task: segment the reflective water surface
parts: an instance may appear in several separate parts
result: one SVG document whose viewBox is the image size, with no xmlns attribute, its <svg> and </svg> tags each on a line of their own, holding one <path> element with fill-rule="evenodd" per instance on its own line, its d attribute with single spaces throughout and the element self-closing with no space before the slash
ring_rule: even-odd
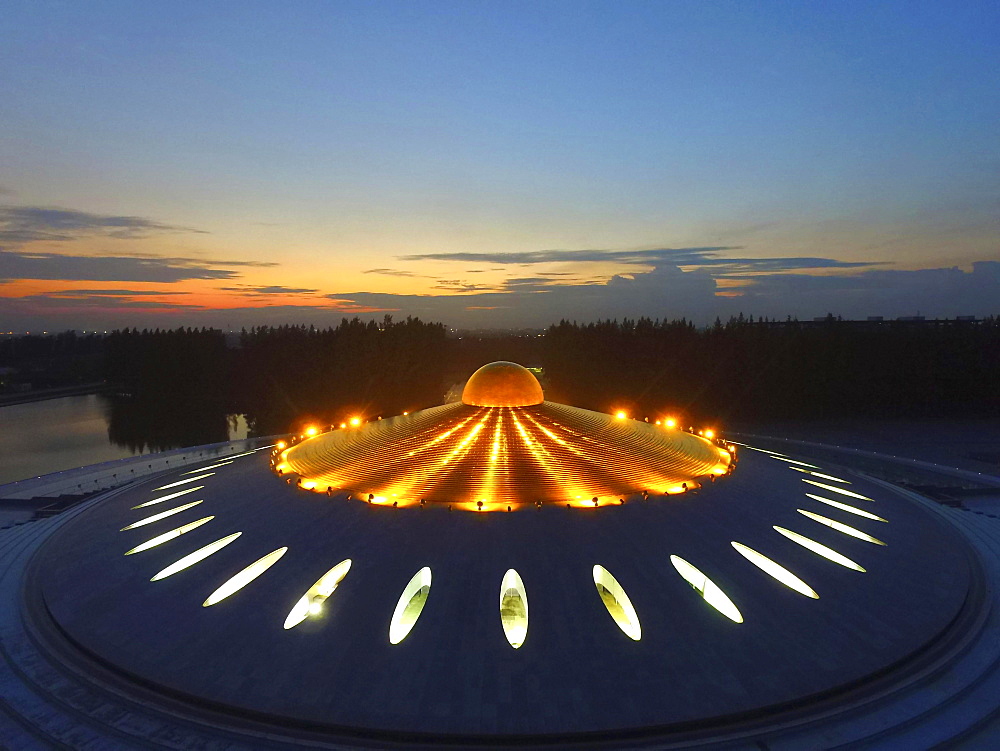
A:
<svg viewBox="0 0 1000 751">
<path fill-rule="evenodd" d="M 174 448 L 247 437 L 247 426 L 244 417 L 195 409 L 182 411 L 109 398 L 101 395 L 92 394 L 0 407 L 0 484 L 70 468 Z"/>
</svg>

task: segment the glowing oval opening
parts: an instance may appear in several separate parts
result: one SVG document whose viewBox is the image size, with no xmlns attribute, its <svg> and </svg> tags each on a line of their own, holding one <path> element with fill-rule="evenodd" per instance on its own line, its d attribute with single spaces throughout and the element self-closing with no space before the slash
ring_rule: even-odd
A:
<svg viewBox="0 0 1000 751">
<path fill-rule="evenodd" d="M 670 555 L 670 561 L 683 579 L 699 593 L 708 604 L 736 623 L 743 623 L 743 618 L 740 612 L 731 599 L 723 593 L 721 589 L 698 569 L 687 561 L 675 555 Z"/>
<path fill-rule="evenodd" d="M 181 512 L 199 504 L 204 502 L 200 500 L 190 503 L 156 514 L 124 527 L 119 531 L 126 531 L 153 523 L 160 520 Z"/>
<path fill-rule="evenodd" d="M 805 478 L 802 478 L 802 481 L 821 488 L 828 491 L 833 492 L 850 497 L 862 500 L 872 501 L 873 499 L 846 489 L 822 483 Z"/>
<path fill-rule="evenodd" d="M 593 578 L 602 601 L 615 622 L 628 637 L 637 641 L 641 638 L 641 629 L 637 615 L 628 597 L 618 582 L 609 571 L 600 565 L 594 565 L 593 570 Z"/>
<path fill-rule="evenodd" d="M 154 492 L 157 491 L 167 489 L 203 479 L 203 478 L 210 477 L 216 473 L 213 472 L 203 474 L 199 475 L 162 486 L 155 489 Z"/>
<path fill-rule="evenodd" d="M 350 569 L 352 563 L 352 559 L 345 559 L 325 573 L 295 604 L 286 618 L 283 627 L 287 630 L 292 628 L 310 616 L 317 616 L 321 614 L 323 609 L 323 603 L 331 596 Z"/>
<path fill-rule="evenodd" d="M 852 484 L 851 482 L 834 476 L 797 467 L 788 467 L 791 469 L 823 479 L 848 484 Z"/>
<path fill-rule="evenodd" d="M 815 521 L 847 535 L 878 545 L 886 546 L 886 543 L 850 526 L 811 512 L 801 509 L 797 509 L 798 512 Z"/>
<path fill-rule="evenodd" d="M 775 530 L 784 536 L 811 551 L 829 560 L 845 567 L 862 572 L 867 571 L 854 561 L 836 551 L 831 548 L 809 538 L 787 529 L 777 526 L 773 526 Z"/>
<path fill-rule="evenodd" d="M 509 569 L 505 574 L 502 580 L 500 592 L 500 611 L 501 621 L 505 636 L 512 647 L 516 649 L 522 645 L 526 638 L 528 627 L 528 608 L 525 589 L 522 580 L 515 570 Z"/>
<path fill-rule="evenodd" d="M 264 556 L 240 571 L 225 582 L 208 597 L 203 604 L 203 608 L 214 605 L 235 593 L 256 579 L 279 560 L 287 551 L 288 547 L 282 547 Z"/>
<path fill-rule="evenodd" d="M 203 472 L 212 469 L 214 469 L 231 464 L 234 460 L 229 460 L 225 461 L 185 472 L 181 474 L 184 475 L 194 474 L 198 472 Z"/>
<path fill-rule="evenodd" d="M 781 583 L 795 591 L 803 595 L 817 600 L 820 596 L 807 584 L 787 569 L 766 556 L 736 541 L 730 543 L 744 558 Z"/>
<path fill-rule="evenodd" d="M 220 550 L 240 536 L 243 532 L 238 532 L 215 541 L 190 553 L 162 570 L 153 577 L 150 581 L 156 581 L 161 580 L 181 571 L 201 561 Z"/>
<path fill-rule="evenodd" d="M 431 585 L 431 571 L 430 567 L 424 567 L 414 575 L 404 589 L 393 613 L 389 629 L 389 642 L 394 645 L 400 643 L 407 636 L 421 614 L 427 599 Z"/>
<path fill-rule="evenodd" d="M 197 528 L 215 518 L 214 516 L 208 516 L 169 531 L 153 538 L 127 551 L 124 555 L 130 555 L 147 550 L 174 539 L 187 532 Z"/>
<path fill-rule="evenodd" d="M 815 469 L 820 469 L 816 466 L 805 462 L 792 459 L 787 457 L 779 456 L 772 456 L 772 458 L 789 463 Z"/>
<path fill-rule="evenodd" d="M 131 510 L 135 510 L 157 504 L 163 502 L 203 489 L 204 486 L 197 486 L 195 487 L 169 494 L 138 505 L 131 508 Z"/>
<path fill-rule="evenodd" d="M 887 523 L 885 519 L 869 512 L 859 509 L 849 505 L 828 499 L 813 494 L 805 493 L 806 496 L 820 502 L 841 510 L 866 518 Z"/>
</svg>

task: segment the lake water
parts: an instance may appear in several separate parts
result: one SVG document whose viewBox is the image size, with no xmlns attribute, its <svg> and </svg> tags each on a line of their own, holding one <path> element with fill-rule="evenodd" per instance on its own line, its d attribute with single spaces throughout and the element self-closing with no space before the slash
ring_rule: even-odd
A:
<svg viewBox="0 0 1000 751">
<path fill-rule="evenodd" d="M 94 394 L 61 398 L 16 405 L 0 407 L 0 484 L 71 468 L 148 453 L 148 449 L 138 451 L 111 442 L 108 429 L 112 406 L 106 397 Z M 228 436 L 231 441 L 247 437 L 247 425 L 241 415 L 229 421 Z"/>
</svg>

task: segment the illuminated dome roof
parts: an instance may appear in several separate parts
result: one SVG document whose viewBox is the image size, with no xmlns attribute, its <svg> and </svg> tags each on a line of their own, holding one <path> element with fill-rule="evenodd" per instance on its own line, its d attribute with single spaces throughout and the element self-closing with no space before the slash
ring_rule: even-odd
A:
<svg viewBox="0 0 1000 751">
<path fill-rule="evenodd" d="M 494 510 L 552 501 L 577 504 L 618 503 L 621 497 L 643 492 L 662 496 L 698 487 L 699 479 L 725 474 L 730 463 L 730 453 L 706 439 L 685 432 L 546 401 L 533 374 L 517 364 L 500 362 L 481 367 L 468 381 L 462 401 L 316 436 L 283 451 L 277 463 L 278 471 L 316 492 L 343 492 L 384 503 L 406 506 L 425 502 L 454 504 L 457 508 Z M 476 406 L 501 401 L 504 406 Z"/>
<path fill-rule="evenodd" d="M 969 559 L 955 531 L 905 497 L 859 476 L 746 450 L 735 472 L 698 492 L 587 509 L 551 504 L 523 513 L 449 513 L 442 505 L 402 509 L 307 493 L 273 476 L 265 454 L 248 455 L 218 467 L 185 468 L 114 494 L 65 525 L 41 550 L 32 585 L 43 597 L 39 618 L 51 619 L 76 648 L 145 687 L 196 706 L 293 729 L 477 746 L 476 737 L 585 739 L 598 732 L 610 748 L 623 747 L 615 738 L 723 727 L 747 717 L 776 716 L 822 701 L 906 666 L 933 647 L 972 603 Z"/>
<path fill-rule="evenodd" d="M 521 407 L 541 404 L 544 400 L 543 389 L 532 372 L 515 362 L 499 361 L 482 366 L 468 380 L 462 394 L 462 402 L 467 405 L 489 407 Z"/>
<path fill-rule="evenodd" d="M 960 535 L 941 518 L 896 490 L 861 474 L 766 451 L 732 449 L 680 431 L 547 402 L 524 406 L 489 407 L 457 403 L 308 438 L 291 447 L 177 469 L 110 494 L 61 526 L 36 554 L 28 588 L 40 605 L 32 612 L 40 634 L 141 691 L 144 702 L 189 707 L 223 728 L 252 721 L 254 731 L 371 748 L 405 742 L 467 746 L 533 744 L 619 748 L 646 738 L 669 745 L 699 734 L 725 735 L 764 721 L 783 728 L 809 711 L 818 717 L 838 701 L 851 706 L 912 675 L 961 639 L 953 634 L 984 612 L 977 570 Z"/>
</svg>

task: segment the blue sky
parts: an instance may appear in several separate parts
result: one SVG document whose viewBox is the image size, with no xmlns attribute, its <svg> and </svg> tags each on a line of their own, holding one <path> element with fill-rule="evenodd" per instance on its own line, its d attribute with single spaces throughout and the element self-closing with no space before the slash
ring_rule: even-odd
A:
<svg viewBox="0 0 1000 751">
<path fill-rule="evenodd" d="M 563 317 L 643 315 L 708 319 L 741 311 L 761 315 L 995 314 L 1000 293 L 1000 9 L 991 3 L 484 3 L 6 3 L 0 30 L 0 328 L 95 328 L 152 322 L 217 325 L 335 321 L 345 314 L 419 313 L 458 326 L 543 325 Z"/>
</svg>

